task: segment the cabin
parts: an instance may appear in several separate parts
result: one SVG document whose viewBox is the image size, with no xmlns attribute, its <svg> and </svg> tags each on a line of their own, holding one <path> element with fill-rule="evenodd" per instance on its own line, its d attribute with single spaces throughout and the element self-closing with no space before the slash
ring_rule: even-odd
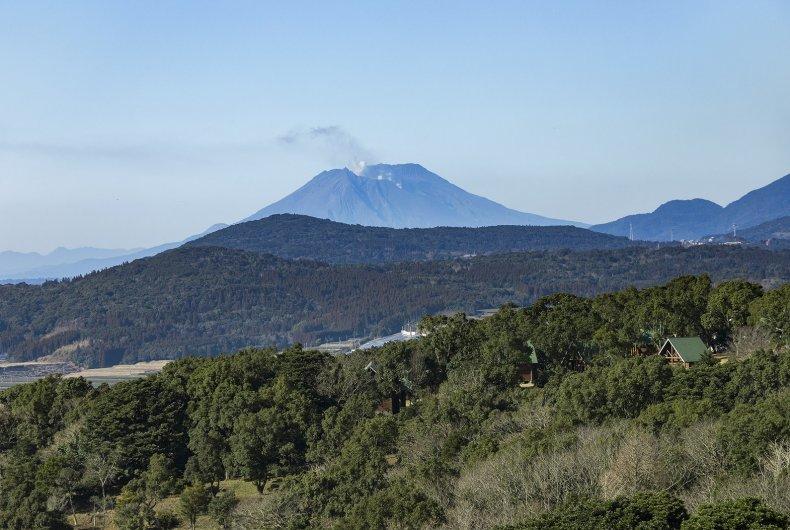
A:
<svg viewBox="0 0 790 530">
<path fill-rule="evenodd" d="M 710 353 L 707 347 L 700 337 L 673 337 L 667 339 L 659 351 L 659 354 L 665 357 L 670 364 L 680 364 L 687 368 L 703 359 L 703 357 Z"/>
<path fill-rule="evenodd" d="M 529 361 L 518 365 L 519 385 L 522 388 L 529 388 L 534 386 L 538 374 L 539 366 L 538 358 L 534 348 L 529 357 Z"/>
<path fill-rule="evenodd" d="M 407 378 L 401 378 L 398 382 L 398 389 L 389 396 L 378 403 L 375 412 L 379 414 L 397 414 L 404 407 L 409 407 L 412 403 L 412 384 Z M 374 361 L 370 361 L 365 367 L 366 371 L 375 376 L 379 370 L 378 364 Z"/>
<path fill-rule="evenodd" d="M 657 354 L 659 350 L 657 343 L 661 335 L 650 329 L 642 329 L 639 337 L 632 345 L 630 351 L 630 355 L 634 357 L 643 357 Z"/>
</svg>

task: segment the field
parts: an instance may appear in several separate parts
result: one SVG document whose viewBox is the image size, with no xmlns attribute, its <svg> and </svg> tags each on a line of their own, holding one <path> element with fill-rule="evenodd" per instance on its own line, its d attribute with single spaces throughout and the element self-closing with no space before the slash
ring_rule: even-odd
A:
<svg viewBox="0 0 790 530">
<path fill-rule="evenodd" d="M 0 363 L 0 391 L 9 388 L 18 384 L 29 383 L 51 375 L 62 375 L 66 378 L 83 377 L 95 386 L 105 383 L 112 385 L 119 382 L 139 378 L 159 372 L 171 361 L 168 360 L 154 361 L 120 365 L 105 368 L 89 369 L 81 369 L 72 363 L 62 362 L 31 361 L 27 362 L 13 363 L 4 362 Z"/>
</svg>

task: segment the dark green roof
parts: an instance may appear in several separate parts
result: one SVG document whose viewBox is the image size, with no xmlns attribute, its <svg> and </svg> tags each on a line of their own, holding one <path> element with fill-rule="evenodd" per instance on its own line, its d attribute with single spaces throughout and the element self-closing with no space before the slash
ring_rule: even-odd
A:
<svg viewBox="0 0 790 530">
<path fill-rule="evenodd" d="M 667 343 L 671 344 L 672 346 L 678 353 L 684 362 L 699 362 L 708 351 L 707 347 L 700 337 L 673 337 L 667 339 Z"/>
<path fill-rule="evenodd" d="M 539 362 L 537 351 L 531 340 L 527 340 L 527 345 L 530 349 L 530 353 L 529 358 L 531 364 L 538 364 Z"/>
</svg>

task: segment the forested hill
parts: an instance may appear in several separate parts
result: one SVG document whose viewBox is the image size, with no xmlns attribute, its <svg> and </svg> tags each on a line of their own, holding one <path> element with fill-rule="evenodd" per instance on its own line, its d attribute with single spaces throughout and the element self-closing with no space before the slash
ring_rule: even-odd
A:
<svg viewBox="0 0 790 530">
<path fill-rule="evenodd" d="M 289 259 L 312 259 L 329 263 L 382 263 L 400 261 L 416 261 L 457 257 L 474 254 L 485 254 L 532 250 L 571 249 L 582 250 L 622 248 L 637 245 L 624 238 L 570 226 L 496 226 L 475 228 L 457 227 L 445 227 L 414 229 L 399 229 L 346 224 L 302 215 L 278 214 L 259 220 L 233 225 L 191 242 L 186 246 L 215 246 L 266 253 Z"/>
<path fill-rule="evenodd" d="M 252 348 L 211 359 L 182 358 L 151 377 L 93 388 L 84 378 L 49 377 L 0 392 L 0 528 L 7 530 L 92 528 L 258 530 L 263 528 L 375 530 L 477 529 L 542 530 L 785 530 L 790 527 L 790 354 L 787 318 L 790 284 L 767 292 L 756 284 L 735 280 L 712 286 L 709 277 L 685 277 L 644 290 L 629 289 L 584 299 L 560 292 L 519 310 L 507 305 L 487 319 L 472 320 L 459 315 L 426 317 L 421 323 L 422 338 L 335 357 L 295 346 L 278 351 Z M 728 363 L 706 355 L 687 369 L 659 355 L 632 356 L 632 346 L 658 345 L 668 335 L 701 335 Z M 523 385 L 524 363 L 535 356 L 540 363 L 532 384 Z"/>
<path fill-rule="evenodd" d="M 503 254 L 464 259 L 379 265 L 327 265 L 305 260 L 290 261 L 267 255 L 215 247 L 178 249 L 69 281 L 47 283 L 41 286 L 17 285 L 0 286 L 0 349 L 14 359 L 31 359 L 51 354 L 89 365 L 109 365 L 121 362 L 192 355 L 212 355 L 251 345 L 281 345 L 295 341 L 310 345 L 327 340 L 387 333 L 398 329 L 404 322 L 444 310 L 468 310 L 497 306 L 508 301 L 524 305 L 541 296 L 561 291 L 585 296 L 627 287 L 653 285 L 683 274 L 709 273 L 714 281 L 740 277 L 774 285 L 790 280 L 790 252 L 718 247 L 649 249 L 641 248 L 583 252 L 551 251 Z"/>
</svg>

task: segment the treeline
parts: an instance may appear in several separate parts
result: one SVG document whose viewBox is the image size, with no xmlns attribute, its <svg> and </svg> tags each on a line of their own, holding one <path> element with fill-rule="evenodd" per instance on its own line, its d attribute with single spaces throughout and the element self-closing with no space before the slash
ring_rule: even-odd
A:
<svg viewBox="0 0 790 530">
<path fill-rule="evenodd" d="M 644 248 L 581 252 L 555 251 L 502 254 L 466 259 L 380 265 L 328 265 L 302 260 L 291 261 L 253 253 L 212 247 L 180 249 L 69 281 L 50 282 L 41 286 L 0 286 L 0 350 L 19 361 L 50 355 L 89 366 L 106 366 L 123 362 L 214 355 L 248 346 L 282 347 L 295 342 L 312 345 L 331 340 L 389 334 L 405 323 L 442 311 L 468 311 L 498 306 L 509 301 L 523 306 L 557 291 L 586 297 L 631 286 L 646 287 L 683 274 L 709 273 L 715 282 L 740 276 L 770 286 L 787 281 L 790 274 L 790 252 L 717 247 L 648 249 Z M 666 330 L 657 327 L 653 331 L 662 334 Z"/>
<path fill-rule="evenodd" d="M 498 226 L 474 228 L 452 227 L 401 229 L 352 225 L 296 214 L 278 214 L 256 221 L 235 224 L 191 242 L 186 246 L 215 246 L 269 254 L 288 259 L 307 259 L 336 264 L 377 264 L 395 262 L 447 259 L 466 255 L 545 250 L 571 249 L 580 251 L 598 249 L 615 249 L 645 245 L 623 238 L 570 226 Z"/>
<path fill-rule="evenodd" d="M 506 306 L 490 318 L 475 321 L 462 315 L 429 317 L 421 322 L 424 338 L 336 358 L 295 346 L 282 351 L 254 349 L 212 359 L 190 357 L 170 364 L 157 376 L 94 389 L 82 379 L 49 378 L 0 393 L 0 524 L 1 528 L 61 528 L 79 512 L 109 514 L 119 528 L 166 528 L 208 512 L 219 526 L 239 528 L 488 528 L 500 525 L 515 528 L 786 528 L 790 511 L 790 284 L 764 293 L 760 286 L 736 280 L 715 286 L 704 276 L 679 278 L 664 286 L 613 293 L 587 299 L 565 294 L 549 296 L 524 309 Z M 666 335 L 701 333 L 731 361 L 721 364 L 708 357 L 689 369 L 669 366 L 661 356 L 629 356 L 659 326 Z M 240 505 L 223 483 L 228 478 L 244 478 L 265 494 Z M 543 369 L 537 388 L 519 387 L 519 367 L 535 354 Z M 396 415 L 376 413 L 381 402 L 395 395 L 407 396 L 409 404 Z M 160 500 L 180 493 L 180 514 L 162 511 Z"/>
</svg>

